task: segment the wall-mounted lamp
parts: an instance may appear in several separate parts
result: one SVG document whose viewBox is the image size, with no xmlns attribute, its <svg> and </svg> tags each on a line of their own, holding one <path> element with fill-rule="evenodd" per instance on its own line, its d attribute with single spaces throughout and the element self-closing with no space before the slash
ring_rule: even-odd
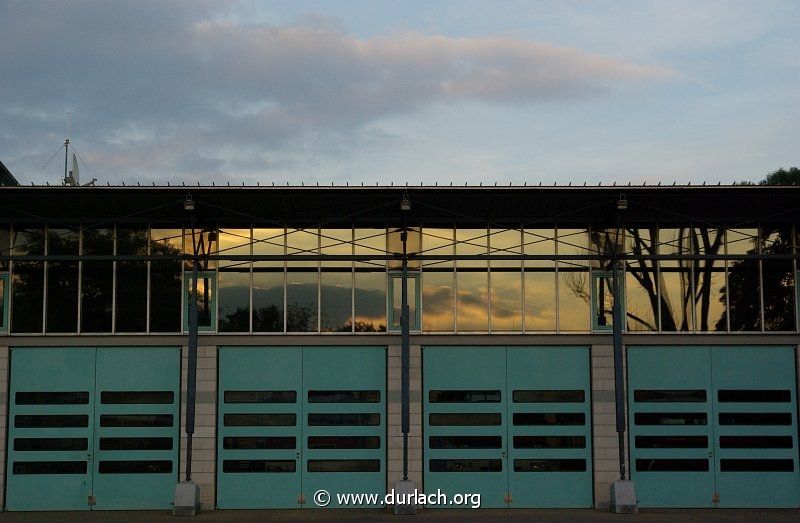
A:
<svg viewBox="0 0 800 523">
<path fill-rule="evenodd" d="M 625 195 L 624 194 L 620 194 L 617 203 L 617 210 L 627 210 L 628 206 L 628 202 Z"/>
<path fill-rule="evenodd" d="M 187 211 L 194 211 L 195 209 L 195 204 L 192 198 L 191 194 L 187 194 L 184 203 L 184 210 Z"/>
</svg>

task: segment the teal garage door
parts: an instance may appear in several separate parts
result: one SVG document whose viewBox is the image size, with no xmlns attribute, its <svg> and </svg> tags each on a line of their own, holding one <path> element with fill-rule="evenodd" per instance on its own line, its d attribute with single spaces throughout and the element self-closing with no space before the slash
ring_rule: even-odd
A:
<svg viewBox="0 0 800 523">
<path fill-rule="evenodd" d="M 219 508 L 317 508 L 311 496 L 322 488 L 333 494 L 329 507 L 336 507 L 336 493 L 385 493 L 385 419 L 386 347 L 225 347 L 220 349 L 217 504 Z"/>
<path fill-rule="evenodd" d="M 423 351 L 425 456 L 424 483 L 426 493 L 440 490 L 446 494 L 480 493 L 482 507 L 592 507 L 591 436 L 589 353 L 588 347 L 425 347 Z"/>
<path fill-rule="evenodd" d="M 800 476 L 798 470 L 796 379 L 794 349 L 790 347 L 630 347 L 628 353 L 629 403 L 632 474 L 641 507 L 800 507 Z"/>
<path fill-rule="evenodd" d="M 178 457 L 180 349 L 174 348 L 12 348 L 11 368 L 6 508 L 12 510 L 161 509 L 169 509 L 178 475 Z"/>
</svg>

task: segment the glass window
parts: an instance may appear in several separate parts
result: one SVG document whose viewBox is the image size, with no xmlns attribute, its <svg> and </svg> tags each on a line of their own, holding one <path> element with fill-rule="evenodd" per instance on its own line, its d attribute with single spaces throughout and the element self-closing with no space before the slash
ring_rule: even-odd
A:
<svg viewBox="0 0 800 523">
<path fill-rule="evenodd" d="M 590 314 L 589 267 L 588 262 L 580 260 L 558 260 L 558 327 L 560 331 L 588 331 Z M 560 257 L 564 255 L 589 255 L 588 243 L 589 239 L 587 229 L 566 229 L 559 228 L 557 232 L 557 253 Z"/>
<path fill-rule="evenodd" d="M 724 306 L 726 298 L 728 302 L 728 319 L 731 331 L 761 331 L 761 313 L 759 261 L 754 259 L 744 260 L 728 260 L 727 264 L 728 274 L 728 286 L 720 289 L 718 295 L 722 311 L 717 322 L 715 330 L 726 330 Z M 727 229 L 727 251 L 729 255 L 752 255 L 758 253 L 758 229 Z M 713 293 L 711 299 L 716 298 L 717 294 Z"/>
<path fill-rule="evenodd" d="M 319 283 L 319 261 L 298 261 L 290 260 L 287 266 L 287 332 L 311 332 L 318 331 Z M 314 255 L 319 252 L 319 231 L 315 229 L 288 229 L 286 236 L 288 256 L 305 256 Z"/>
<path fill-rule="evenodd" d="M 179 332 L 181 328 L 181 298 L 182 286 L 181 262 L 177 260 L 159 260 L 150 262 L 150 332 Z M 154 228 L 151 232 L 150 251 L 152 255 L 178 256 L 182 251 L 182 229 L 166 229 Z"/>
<path fill-rule="evenodd" d="M 198 330 L 203 331 L 213 331 L 216 327 L 216 272 L 200 271 L 197 274 L 197 283 L 194 289 L 194 297 L 197 309 L 197 320 Z M 189 331 L 189 309 L 191 302 L 191 296 L 194 279 L 192 272 L 186 272 L 184 276 L 186 293 L 185 298 L 184 323 L 184 330 Z"/>
<path fill-rule="evenodd" d="M 284 296 L 285 278 L 283 261 L 255 261 L 253 265 L 253 316 L 252 320 L 254 332 L 284 332 Z M 285 234 L 283 229 L 275 229 L 253 228 L 253 255 L 283 256 L 285 249 Z"/>
<path fill-rule="evenodd" d="M 215 228 L 210 228 L 206 228 L 184 229 L 183 232 L 183 253 L 189 256 L 193 256 L 195 252 L 198 257 L 198 270 L 203 271 L 208 271 L 217 267 L 217 261 L 205 259 L 206 255 L 212 254 L 216 254 L 218 250 L 218 235 Z M 184 269 L 188 271 L 192 269 L 192 259 L 187 259 L 184 263 Z"/>
<path fill-rule="evenodd" d="M 345 272 L 331 272 L 335 269 L 323 269 L 321 276 L 321 284 L 320 288 L 321 298 L 321 311 L 320 315 L 321 331 L 326 332 L 351 332 L 353 328 L 352 317 L 352 296 L 353 274 L 351 269 L 347 268 L 338 269 Z"/>
<path fill-rule="evenodd" d="M 615 294 L 613 273 L 609 271 L 594 271 L 592 274 L 592 295 L 593 329 L 597 331 L 606 331 L 613 329 L 613 310 L 615 299 Z"/>
<path fill-rule="evenodd" d="M 50 261 L 46 263 L 47 285 L 47 295 L 46 332 L 70 333 L 77 332 L 78 308 L 78 261 Z M 48 238 L 47 255 L 79 255 L 79 229 L 54 229 L 50 228 L 48 232 Z"/>
<path fill-rule="evenodd" d="M 684 332 L 692 331 L 694 327 L 692 272 L 693 262 L 684 260 L 663 260 L 659 262 L 660 278 L 659 286 L 660 296 L 660 321 L 662 331 L 671 332 L 677 331 Z M 688 255 L 693 253 L 691 229 L 687 227 L 678 228 L 663 228 L 658 231 L 658 254 L 663 255 Z"/>
<path fill-rule="evenodd" d="M 354 293 L 354 307 L 355 311 L 354 326 L 355 332 L 385 332 L 387 323 L 387 294 L 386 261 L 380 260 L 355 262 Z M 387 248 L 386 229 L 355 229 L 354 249 L 355 255 L 368 255 L 385 256 Z M 419 234 L 417 230 L 416 235 L 416 252 L 419 252 Z M 411 244 L 409 240 L 409 249 Z"/>
<path fill-rule="evenodd" d="M 555 271 L 556 263 L 552 260 L 525 260 L 524 284 L 525 292 L 525 332 L 544 331 L 556 332 L 556 275 Z M 555 229 L 525 229 L 523 236 L 525 255 L 555 256 L 556 252 Z"/>
<path fill-rule="evenodd" d="M 353 261 L 336 261 L 322 260 L 321 265 L 320 296 L 320 327 L 323 332 L 351 332 L 353 328 L 352 320 L 353 280 Z M 353 252 L 353 229 L 322 229 L 320 235 L 321 255 L 344 256 L 351 256 Z"/>
<path fill-rule="evenodd" d="M 8 304 L 9 296 L 9 273 L 0 273 L 0 332 L 7 332 L 9 325 L 9 308 Z"/>
<path fill-rule="evenodd" d="M 626 321 L 626 330 L 631 331 L 657 331 L 658 303 L 658 280 L 655 260 L 643 258 L 656 254 L 655 240 L 656 234 L 655 229 L 628 229 L 626 232 L 625 253 L 638 258 L 626 261 L 625 287 Z"/>
<path fill-rule="evenodd" d="M 796 283 L 792 260 L 787 259 L 781 260 L 765 258 L 761 263 L 763 295 L 764 330 L 769 331 L 796 331 L 796 309 L 795 289 Z M 768 256 L 775 254 L 789 254 L 793 252 L 791 224 L 765 224 L 761 230 L 761 251 L 763 255 Z"/>
<path fill-rule="evenodd" d="M 414 254 L 419 254 L 422 250 L 422 244 L 421 232 L 419 228 L 408 228 L 406 251 L 409 255 Z M 388 234 L 388 254 L 401 255 L 403 250 L 402 245 L 402 229 L 391 229 Z M 393 259 L 389 261 L 389 269 L 402 269 L 402 263 L 400 259 Z M 417 259 L 411 259 L 408 266 L 409 270 L 419 270 L 421 262 Z M 428 252 L 422 252 L 424 254 L 429 254 Z"/>
<path fill-rule="evenodd" d="M 402 294 L 402 273 L 398 274 L 393 271 L 390 275 L 391 286 L 390 287 L 391 297 L 390 320 L 391 330 L 396 331 L 401 330 Z M 409 308 L 409 329 L 412 331 L 419 330 L 419 308 L 418 304 L 419 288 L 419 274 L 408 274 L 408 292 L 407 297 Z"/>
<path fill-rule="evenodd" d="M 115 326 L 116 332 L 145 332 L 147 328 L 147 295 L 148 269 L 146 261 L 117 261 L 116 266 L 116 297 Z M 147 254 L 148 246 L 148 231 L 146 227 L 129 226 L 117 226 L 117 255 L 125 255 L 142 256 Z"/>
<path fill-rule="evenodd" d="M 715 259 L 695 260 L 693 274 L 694 284 L 696 324 L 696 331 L 727 331 L 727 324 L 725 310 L 725 268 L 724 261 Z M 722 230 L 712 227 L 697 227 L 692 228 L 692 244 L 697 254 L 706 255 L 719 255 L 724 254 L 724 235 Z"/>
<path fill-rule="evenodd" d="M 218 304 L 219 310 L 218 331 L 223 332 L 248 332 L 250 328 L 250 305 L 251 261 L 230 261 L 220 260 L 218 278 Z M 250 241 L 250 229 L 220 229 L 218 239 L 219 255 L 249 255 L 251 250 Z"/>
<path fill-rule="evenodd" d="M 467 260 L 458 260 L 456 276 L 457 300 L 457 330 L 462 332 L 475 331 L 488 331 L 489 303 L 487 261 L 483 260 Z M 457 229 L 455 234 L 457 255 L 488 255 L 487 229 Z"/>
<path fill-rule="evenodd" d="M 428 260 L 423 263 L 422 286 L 422 327 L 424 332 L 450 332 L 454 330 L 455 290 L 455 279 L 453 271 L 454 263 L 450 260 Z M 455 254 L 454 239 L 454 233 L 452 228 L 423 228 L 422 233 L 422 254 L 430 256 L 451 256 Z"/>
<path fill-rule="evenodd" d="M 522 332 L 522 265 L 521 260 L 502 260 L 490 259 L 491 270 L 490 280 L 491 286 L 491 331 Z M 520 231 L 515 229 L 490 229 L 489 234 L 489 252 L 491 256 L 520 256 L 522 252 L 522 235 Z"/>
<path fill-rule="evenodd" d="M 81 332 L 111 332 L 112 328 L 113 276 L 113 261 L 83 261 L 81 275 Z M 87 229 L 83 231 L 83 254 L 90 255 L 114 255 L 114 229 L 105 228 L 101 229 Z"/>
</svg>

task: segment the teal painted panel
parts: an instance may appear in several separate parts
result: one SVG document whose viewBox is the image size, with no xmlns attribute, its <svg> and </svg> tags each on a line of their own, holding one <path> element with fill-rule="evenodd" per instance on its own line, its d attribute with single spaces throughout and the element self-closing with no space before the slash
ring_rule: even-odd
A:
<svg viewBox="0 0 800 523">
<path fill-rule="evenodd" d="M 511 508 L 571 507 L 593 507 L 590 362 L 588 347 L 508 347 L 507 357 L 508 383 L 506 392 L 508 411 L 508 455 L 509 492 L 512 496 Z"/>
<path fill-rule="evenodd" d="M 715 490 L 713 467 L 713 419 L 711 391 L 711 360 L 709 347 L 683 347 L 633 346 L 628 348 L 628 396 L 631 473 L 640 507 L 712 507 L 712 500 Z"/>
<path fill-rule="evenodd" d="M 715 420 L 717 424 L 715 438 L 715 468 L 721 507 L 800 507 L 800 475 L 798 467 L 798 439 L 795 359 L 794 347 L 745 347 L 711 347 L 712 360 Z"/>
<path fill-rule="evenodd" d="M 315 492 L 321 489 L 329 491 L 332 499 L 327 508 L 338 508 L 336 493 L 370 493 L 384 495 L 386 486 L 386 348 L 381 346 L 351 347 L 303 347 L 303 368 L 302 489 L 306 502 L 303 508 L 318 508 L 312 499 Z M 359 446 L 355 441 L 372 441 L 371 448 L 347 448 Z"/>
<path fill-rule="evenodd" d="M 6 486 L 6 510 L 88 510 L 88 497 L 92 491 L 91 465 L 92 425 L 94 402 L 95 348 L 12 348 L 8 428 L 8 452 Z M 70 450 L 38 450 L 49 446 L 66 447 Z"/>
<path fill-rule="evenodd" d="M 176 347 L 115 347 L 97 349 L 93 475 L 96 504 L 93 508 L 103 510 L 169 509 L 173 500 L 175 484 L 178 480 L 180 409 L 180 349 Z"/>
<path fill-rule="evenodd" d="M 298 347 L 221 347 L 219 351 L 218 418 L 217 445 L 217 507 L 225 509 L 265 508 L 299 508 L 297 501 L 301 488 L 300 450 L 302 418 L 302 349 Z"/>
<path fill-rule="evenodd" d="M 482 508 L 505 508 L 508 490 L 506 360 L 506 347 L 424 347 L 422 351 L 423 358 L 424 470 L 424 492 L 433 493 L 439 489 L 447 495 L 480 493 Z"/>
</svg>

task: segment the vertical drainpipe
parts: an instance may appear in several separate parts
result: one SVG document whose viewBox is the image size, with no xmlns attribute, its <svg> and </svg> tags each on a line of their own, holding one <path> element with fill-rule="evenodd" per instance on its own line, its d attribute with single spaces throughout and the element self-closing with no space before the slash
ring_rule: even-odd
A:
<svg viewBox="0 0 800 523">
<path fill-rule="evenodd" d="M 625 453 L 625 444 L 624 435 L 626 427 L 625 420 L 625 389 L 623 365 L 623 356 L 622 333 L 624 317 L 623 310 L 623 287 L 621 279 L 622 259 L 618 250 L 620 237 L 624 230 L 622 226 L 622 211 L 627 209 L 627 201 L 624 195 L 620 195 L 617 204 L 617 232 L 613 249 L 612 282 L 613 286 L 613 339 L 614 361 L 615 394 L 616 428 L 618 436 L 620 480 L 626 480 Z"/>
<path fill-rule="evenodd" d="M 408 481 L 408 440 L 410 429 L 409 381 L 410 337 L 408 293 L 408 262 L 407 241 L 408 237 L 407 226 L 407 213 L 410 209 L 410 203 L 406 194 L 401 203 L 402 221 L 402 230 L 401 234 L 402 248 L 402 266 L 401 317 L 401 428 L 403 436 L 403 481 Z"/>
<path fill-rule="evenodd" d="M 192 463 L 192 447 L 195 424 L 196 382 L 197 354 L 197 343 L 198 331 L 196 291 L 198 272 L 197 268 L 198 260 L 194 227 L 194 213 L 193 208 L 190 212 L 190 224 L 192 232 L 192 266 L 192 277 L 189 296 L 188 321 L 188 359 L 187 380 L 186 425 L 187 446 L 186 457 L 186 481 L 191 481 Z"/>
</svg>

